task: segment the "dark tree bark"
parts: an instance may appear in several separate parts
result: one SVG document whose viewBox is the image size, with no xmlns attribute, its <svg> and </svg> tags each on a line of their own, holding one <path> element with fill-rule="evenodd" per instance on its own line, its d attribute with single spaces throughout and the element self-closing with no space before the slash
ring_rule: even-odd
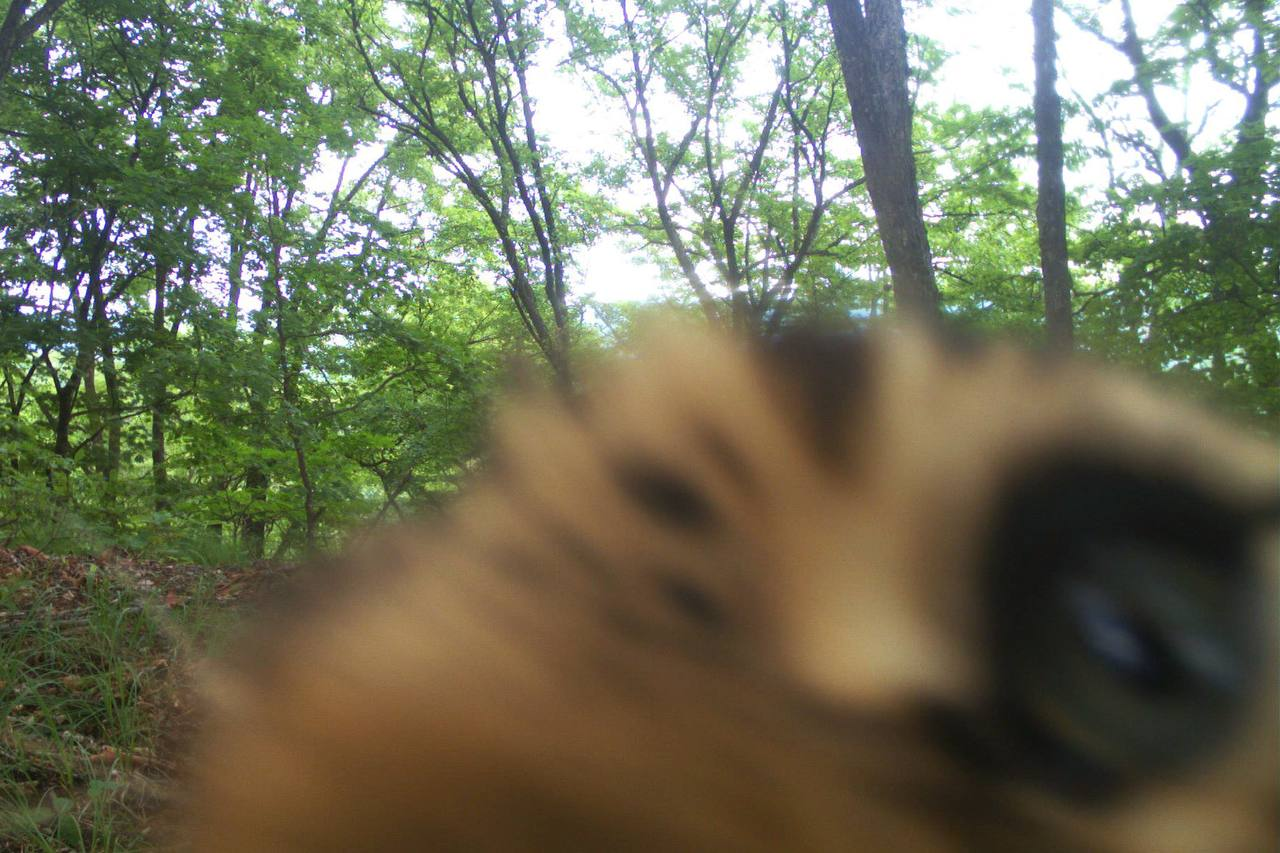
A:
<svg viewBox="0 0 1280 853">
<path fill-rule="evenodd" d="M 1056 350 L 1070 350 L 1073 343 L 1071 302 L 1072 280 L 1068 262 L 1065 213 L 1064 159 L 1063 155 L 1061 102 L 1056 90 L 1056 37 L 1053 18 L 1055 0 L 1032 0 L 1031 14 L 1033 22 L 1035 79 L 1034 112 L 1037 140 L 1038 196 L 1036 212 L 1044 295 L 1046 329 L 1049 345 Z"/>
<path fill-rule="evenodd" d="M 46 355 L 46 363 L 48 364 L 55 391 L 56 411 L 54 426 L 54 453 L 63 458 L 69 458 L 74 454 L 70 435 L 74 403 L 78 394 L 82 377 L 79 370 L 74 370 L 66 383 L 59 382 L 56 369 Z"/>
<path fill-rule="evenodd" d="M 0 24 L 0 85 L 4 82 L 12 66 L 14 54 L 39 28 L 46 25 L 65 0 L 48 0 L 29 17 L 24 17 L 32 4 L 30 0 L 10 0 L 4 17 Z"/>
<path fill-rule="evenodd" d="M 242 526 L 243 546 L 250 559 L 259 560 L 264 557 L 267 528 L 267 521 L 260 508 L 261 502 L 265 500 L 270 484 L 267 472 L 259 465 L 254 464 L 247 467 L 244 479 L 244 487 L 254 501 L 254 508 L 245 516 Z"/>
<path fill-rule="evenodd" d="M 939 312 L 939 298 L 920 204 L 912 144 L 912 113 L 907 84 L 906 37 L 900 0 L 826 0 L 853 117 L 872 206 L 891 273 L 896 303 L 904 315 L 932 320 Z"/>
</svg>

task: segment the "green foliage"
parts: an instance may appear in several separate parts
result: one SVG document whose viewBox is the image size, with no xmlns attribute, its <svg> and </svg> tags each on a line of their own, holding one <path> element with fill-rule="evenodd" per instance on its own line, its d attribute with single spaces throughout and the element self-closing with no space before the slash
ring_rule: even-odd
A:
<svg viewBox="0 0 1280 853">
<path fill-rule="evenodd" d="M 15 66 L 0 122 L 23 131 L 0 141 L 0 268 L 5 282 L 0 357 L 7 407 L 0 425 L 0 541 L 89 554 L 116 544 L 154 554 L 213 561 L 286 553 L 328 542 L 351 523 L 435 501 L 473 452 L 474 419 L 498 354 L 518 333 L 500 294 L 483 280 L 482 245 L 465 216 L 451 215 L 425 241 L 422 236 L 445 203 L 430 169 L 379 134 L 379 123 L 361 105 L 368 92 L 356 54 L 329 49 L 346 30 L 343 12 L 330 4 L 208 3 L 179 16 L 161 3 L 106 0 L 62 14 Z"/>
<path fill-rule="evenodd" d="M 476 459 L 478 426 L 505 352 L 545 357 L 563 373 L 565 353 L 626 344 L 635 306 L 587 304 L 574 294 L 575 253 L 604 233 L 641 244 L 670 283 L 671 300 L 718 322 L 766 330 L 816 317 L 880 315 L 892 301 L 824 8 L 819 3 L 572 2 L 200 0 L 179 10 L 156 0 L 96 0 L 69 4 L 18 50 L 0 95 L 0 541 L 92 555 L 112 545 L 208 563 L 287 555 L 338 542 L 345 527 L 434 507 Z M 1105 166 L 1110 184 L 1068 197 L 1078 340 L 1095 352 L 1197 380 L 1249 413 L 1280 418 L 1280 211 L 1274 109 L 1276 21 L 1250 2 L 1182 4 L 1157 32 L 1141 35 L 1132 75 L 1068 108 L 1087 132 L 1068 139 L 1068 171 Z M 946 311 L 970 323 L 1036 338 L 1042 325 L 1030 110 L 929 103 L 928 92 L 947 76 L 947 43 L 911 38 L 920 188 Z M 540 118 L 550 64 L 563 60 L 557 85 L 589 88 L 618 131 L 587 155 L 557 149 Z M 1192 78 L 1221 91 L 1231 118 L 1196 135 L 1191 122 L 1158 124 L 1150 107 Z M 1071 9 L 1078 24 L 1132 59 L 1110 10 Z"/>
<path fill-rule="evenodd" d="M 1274 115 L 1280 24 L 1264 3 L 1218 1 L 1181 4 L 1155 33 L 1127 44 L 1087 9 L 1074 13 L 1083 26 L 1127 56 L 1134 73 L 1086 106 L 1095 136 L 1088 154 L 1106 163 L 1113 179 L 1095 213 L 1096 225 L 1078 239 L 1079 260 L 1091 290 L 1081 306 L 1080 327 L 1093 348 L 1193 380 L 1249 414 L 1264 416 L 1273 432 L 1280 428 L 1280 211 L 1280 169 L 1276 164 L 1277 130 Z M 1194 77 L 1221 101 L 1216 116 L 1180 122 L 1168 118 L 1163 101 Z M 1119 115 L 1125 98 L 1137 98 L 1145 113 L 1138 119 Z"/>
<path fill-rule="evenodd" d="M 921 136 L 936 154 L 921 162 L 921 181 L 930 191 L 922 196 L 932 246 L 942 279 L 942 290 L 950 311 L 979 326 L 1018 330 L 1032 329 L 1042 320 L 1034 189 L 1025 179 L 1034 155 L 1030 110 L 1014 113 L 958 106 L 920 118 Z"/>
</svg>

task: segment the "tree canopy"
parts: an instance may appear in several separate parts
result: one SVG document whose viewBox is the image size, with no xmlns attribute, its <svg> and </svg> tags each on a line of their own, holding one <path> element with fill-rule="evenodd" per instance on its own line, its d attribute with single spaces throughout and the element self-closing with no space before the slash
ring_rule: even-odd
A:
<svg viewBox="0 0 1280 853">
<path fill-rule="evenodd" d="M 569 384 L 579 355 L 623 342 L 640 301 L 599 301 L 590 294 L 634 255 L 649 269 L 663 300 L 713 323 L 765 334 L 818 317 L 868 318 L 902 305 L 1035 339 L 1046 336 L 1046 269 L 1054 339 L 1186 380 L 1276 432 L 1280 426 L 1280 168 L 1276 161 L 1280 20 L 1266 0 L 1170 2 L 1162 21 L 1139 20 L 1128 0 L 1025 4 L 1026 76 L 996 71 L 954 86 L 964 46 L 916 27 L 942 8 L 890 0 L 191 0 L 0 0 L 0 544 L 26 540 L 48 550 L 122 546 L 207 560 L 286 555 L 325 545 L 352 524 L 381 521 L 436 504 L 477 461 L 486 404 L 512 354 Z M 1052 50 L 1056 36 L 1110 57 L 1106 86 L 1077 88 L 1080 51 Z M 984 86 L 1014 92 L 1000 104 L 978 97 Z"/>
</svg>

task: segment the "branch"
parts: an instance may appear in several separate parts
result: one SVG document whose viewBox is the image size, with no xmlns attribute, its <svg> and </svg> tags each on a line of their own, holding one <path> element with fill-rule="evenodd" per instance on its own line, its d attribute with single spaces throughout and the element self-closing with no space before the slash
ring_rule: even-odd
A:
<svg viewBox="0 0 1280 853">
<path fill-rule="evenodd" d="M 1124 39 L 1119 44 L 1119 48 L 1129 60 L 1134 70 L 1134 81 L 1146 104 L 1150 118 L 1158 133 L 1174 154 L 1180 167 L 1191 173 L 1194 169 L 1188 164 L 1193 154 L 1190 141 L 1183 129 L 1171 121 L 1160 103 L 1156 92 L 1151 68 L 1142 43 L 1137 33 L 1130 0 L 1121 0 L 1123 15 Z"/>
</svg>

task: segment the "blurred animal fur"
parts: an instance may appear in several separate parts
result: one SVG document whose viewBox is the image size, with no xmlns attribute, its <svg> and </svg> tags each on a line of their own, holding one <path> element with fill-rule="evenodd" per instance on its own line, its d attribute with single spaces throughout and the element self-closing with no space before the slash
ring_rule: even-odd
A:
<svg viewBox="0 0 1280 853">
<path fill-rule="evenodd" d="M 1276 668 L 1277 452 L 1107 370 L 996 345 L 960 346 L 904 328 L 860 335 L 802 335 L 754 346 L 704 333 L 659 335 L 639 359 L 605 369 L 573 406 L 538 394 L 511 402 L 498 417 L 493 465 L 440 523 L 400 531 L 351 558 L 357 581 L 251 639 L 233 673 L 210 682 L 211 720 L 191 760 L 185 832 L 197 851 L 503 850 L 966 851 L 1259 851 L 1276 847 L 1280 790 Z M 1102 574 L 1079 581 L 1075 559 L 1094 560 L 1090 537 L 1128 545 L 1101 553 Z M 1106 572 L 1111 559 L 1124 564 L 1115 590 Z M 1037 588 L 1041 575 L 1069 580 Z"/>
</svg>

